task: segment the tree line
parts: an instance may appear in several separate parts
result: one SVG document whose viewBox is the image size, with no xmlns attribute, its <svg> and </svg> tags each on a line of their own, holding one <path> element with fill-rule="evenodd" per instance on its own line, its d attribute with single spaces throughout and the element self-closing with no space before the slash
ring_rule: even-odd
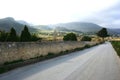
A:
<svg viewBox="0 0 120 80">
<path fill-rule="evenodd" d="M 65 41 L 77 41 L 77 37 L 76 34 L 72 33 L 69 33 L 67 34 L 63 37 L 64 42 Z M 102 28 L 101 30 L 96 33 L 96 35 L 102 38 L 103 38 L 103 42 L 104 40 L 104 38 L 109 36 L 106 28 Z M 87 36 L 83 36 L 81 40 L 82 41 L 91 41 L 92 40 L 91 37 Z"/>
<path fill-rule="evenodd" d="M 28 26 L 27 28 L 26 24 L 20 35 L 17 35 L 16 30 L 13 28 L 10 29 L 10 32 L 1 31 L 0 34 L 0 42 L 24 42 L 37 41 L 42 39 L 40 38 L 35 34 L 31 34 L 29 31 Z"/>
<path fill-rule="evenodd" d="M 20 36 L 18 35 L 17 34 L 15 29 L 13 28 L 11 28 L 10 32 L 1 31 L 0 34 L 0 42 L 26 42 L 35 41 L 39 41 L 37 40 L 41 41 L 41 37 L 40 39 L 36 34 L 31 34 L 29 31 L 28 27 L 25 25 L 24 29 L 22 31 Z M 76 34 L 72 33 L 67 33 L 69 34 L 64 35 L 63 40 L 66 41 L 77 41 L 77 37 Z M 102 28 L 101 30 L 97 32 L 97 36 L 98 36 L 103 38 L 103 41 L 105 37 L 109 36 L 108 35 L 107 29 L 106 28 Z M 91 41 L 91 37 L 87 36 L 82 36 L 84 37 L 80 40 L 83 41 Z"/>
</svg>

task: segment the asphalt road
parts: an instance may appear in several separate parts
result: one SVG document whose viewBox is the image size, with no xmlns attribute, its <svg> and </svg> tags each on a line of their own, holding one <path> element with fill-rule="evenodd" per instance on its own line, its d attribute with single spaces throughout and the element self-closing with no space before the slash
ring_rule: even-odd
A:
<svg viewBox="0 0 120 80">
<path fill-rule="evenodd" d="M 62 56 L 56 58 L 41 62 L 34 64 L 19 68 L 16 69 L 0 75 L 0 80 L 120 80 L 120 60 L 113 48 L 111 44 L 107 42 L 107 43 L 101 45 L 88 49 L 82 51 L 74 52 L 74 53 Z"/>
</svg>

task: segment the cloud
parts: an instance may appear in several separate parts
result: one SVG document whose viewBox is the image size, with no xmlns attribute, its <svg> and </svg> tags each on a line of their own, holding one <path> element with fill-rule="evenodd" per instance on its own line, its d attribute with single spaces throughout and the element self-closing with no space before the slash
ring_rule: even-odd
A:
<svg viewBox="0 0 120 80">
<path fill-rule="evenodd" d="M 91 22 L 98 24 L 104 27 L 113 28 L 120 28 L 120 2 L 118 3 L 112 7 L 109 8 L 105 10 L 99 12 L 92 15 L 87 18 L 84 19 L 84 21 Z"/>
<path fill-rule="evenodd" d="M 112 27 L 112 28 L 116 27 L 116 28 L 120 26 L 120 22 L 119 24 L 120 18 L 120 1 L 118 0 L 0 0 L 0 18 L 8 17 L 12 17 L 16 19 L 17 20 L 24 20 L 30 23 L 35 24 L 50 24 L 63 23 L 68 22 L 79 21 L 92 22 L 100 25 L 104 27 Z M 115 5 L 112 7 L 110 6 Z M 117 5 L 115 4 L 118 3 Z"/>
<path fill-rule="evenodd" d="M 55 23 L 70 22 L 75 21 L 82 20 L 86 17 L 87 17 L 92 14 L 97 12 L 108 8 L 112 5 L 116 3 L 119 0 L 0 0 L 0 10 L 1 10 L 0 14 L 0 18 L 6 17 L 8 16 L 13 17 L 18 20 L 21 19 L 30 22 L 34 24 L 50 24 Z M 111 14 L 113 14 L 112 12 Z"/>
</svg>

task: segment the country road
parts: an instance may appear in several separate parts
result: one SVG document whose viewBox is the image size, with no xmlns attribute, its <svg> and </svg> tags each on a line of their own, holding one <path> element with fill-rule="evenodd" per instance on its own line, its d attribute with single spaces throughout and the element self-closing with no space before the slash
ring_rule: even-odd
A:
<svg viewBox="0 0 120 80">
<path fill-rule="evenodd" d="M 71 54 L 69 54 L 52 59 L 41 62 L 36 63 L 34 64 L 19 68 L 16 69 L 0 75 L 0 80 L 120 80 L 120 62 L 119 58 L 114 50 L 112 46 L 109 42 L 105 42 L 107 43 L 98 46 L 87 49 L 82 51 L 74 52 Z"/>
</svg>

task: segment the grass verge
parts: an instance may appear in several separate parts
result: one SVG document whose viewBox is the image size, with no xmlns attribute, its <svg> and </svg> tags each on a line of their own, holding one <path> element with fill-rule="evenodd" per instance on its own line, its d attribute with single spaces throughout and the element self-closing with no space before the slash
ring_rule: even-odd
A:
<svg viewBox="0 0 120 80">
<path fill-rule="evenodd" d="M 120 41 L 113 41 L 111 42 L 118 55 L 120 58 Z"/>
</svg>

